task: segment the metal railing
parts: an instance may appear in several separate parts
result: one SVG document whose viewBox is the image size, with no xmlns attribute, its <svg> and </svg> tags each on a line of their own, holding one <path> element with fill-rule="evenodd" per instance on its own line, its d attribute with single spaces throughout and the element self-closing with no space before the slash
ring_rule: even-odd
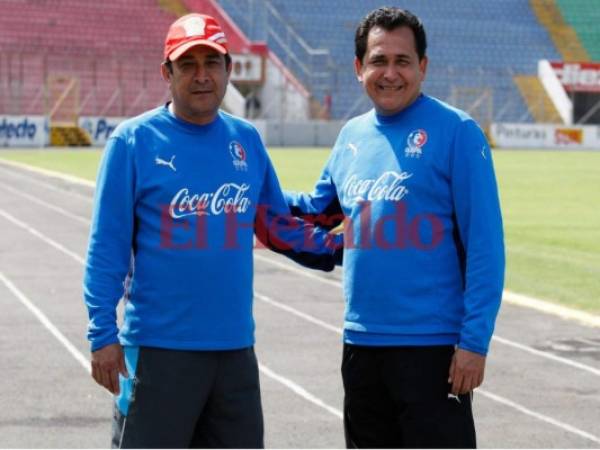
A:
<svg viewBox="0 0 600 450">
<path fill-rule="evenodd" d="M 281 60 L 308 89 L 314 94 L 321 94 L 335 90 L 335 78 L 336 66 L 328 49 L 312 47 L 296 30 L 292 24 L 285 18 L 269 0 L 221 0 L 221 4 L 229 11 L 236 22 L 252 40 L 265 40 Z"/>
<path fill-rule="evenodd" d="M 139 65 L 126 62 L 120 57 L 110 57 L 86 54 L 62 55 L 49 55 L 45 53 L 30 53 L 26 55 L 15 52 L 0 52 L 0 114 L 15 115 L 34 115 L 49 114 L 54 115 L 61 110 L 72 96 L 74 85 L 69 83 L 56 95 L 52 94 L 49 84 L 56 74 L 77 80 L 78 95 L 73 106 L 73 113 L 79 115 L 95 115 L 132 116 L 158 105 L 166 99 L 168 91 L 166 83 L 161 78 L 159 68 L 160 60 Z"/>
</svg>

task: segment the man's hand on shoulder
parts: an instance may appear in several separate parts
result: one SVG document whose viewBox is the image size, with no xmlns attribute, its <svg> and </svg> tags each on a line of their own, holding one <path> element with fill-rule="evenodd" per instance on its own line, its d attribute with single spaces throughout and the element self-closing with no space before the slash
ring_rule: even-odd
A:
<svg viewBox="0 0 600 450">
<path fill-rule="evenodd" d="M 125 377 L 129 376 L 126 368 L 122 346 L 117 343 L 108 345 L 97 350 L 92 353 L 91 365 L 92 371 L 91 375 L 97 383 L 104 387 L 110 392 L 115 395 L 120 394 L 119 381 L 119 372 Z"/>
<path fill-rule="evenodd" d="M 453 356 L 449 372 L 449 377 L 448 382 L 452 384 L 451 393 L 455 395 L 461 394 L 465 394 L 472 391 L 483 383 L 486 358 L 484 355 L 459 348 L 457 348 Z"/>
</svg>

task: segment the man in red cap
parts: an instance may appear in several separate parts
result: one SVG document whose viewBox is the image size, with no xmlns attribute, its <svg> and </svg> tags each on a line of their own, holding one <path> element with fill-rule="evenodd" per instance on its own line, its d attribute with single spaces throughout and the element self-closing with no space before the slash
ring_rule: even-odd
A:
<svg viewBox="0 0 600 450">
<path fill-rule="evenodd" d="M 191 13 L 172 23 L 166 39 L 162 75 L 169 85 L 173 101 L 121 124 L 109 138 L 99 172 L 83 290 L 90 317 L 88 332 L 92 353 L 92 377 L 115 396 L 112 447 L 157 448 L 213 447 L 222 448 L 263 448 L 263 424 L 257 362 L 254 352 L 254 322 L 252 313 L 253 243 L 254 233 L 264 244 L 309 267 L 332 271 L 336 247 L 341 240 L 291 217 L 266 151 L 254 126 L 219 110 L 232 68 L 226 38 L 215 18 Z M 116 321 L 116 306 L 124 293 L 123 284 L 129 272 L 131 279 L 125 285 L 125 307 L 123 323 L 119 330 Z M 285 215 L 294 223 L 280 223 Z"/>
<path fill-rule="evenodd" d="M 190 14 L 180 18 L 172 24 L 166 39 L 164 53 L 165 61 L 162 67 L 163 78 L 169 82 L 173 99 L 173 107 L 175 115 L 189 122 L 204 125 L 213 121 L 224 97 L 232 66 L 225 35 L 217 21 L 210 16 L 198 14 Z M 195 76 L 196 67 L 202 65 L 204 80 L 198 80 Z"/>
</svg>

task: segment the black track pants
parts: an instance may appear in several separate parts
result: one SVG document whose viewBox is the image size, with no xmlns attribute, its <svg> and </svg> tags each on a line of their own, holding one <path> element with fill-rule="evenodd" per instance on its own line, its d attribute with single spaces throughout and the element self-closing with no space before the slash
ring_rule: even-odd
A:
<svg viewBox="0 0 600 450">
<path fill-rule="evenodd" d="M 342 372 L 345 392 L 344 409 L 344 425 L 347 448 L 476 448 L 476 439 L 471 404 L 471 393 L 457 397 L 449 396 L 448 374 L 451 360 L 454 350 L 454 346 L 406 347 L 370 347 L 345 344 L 343 353 Z"/>
</svg>

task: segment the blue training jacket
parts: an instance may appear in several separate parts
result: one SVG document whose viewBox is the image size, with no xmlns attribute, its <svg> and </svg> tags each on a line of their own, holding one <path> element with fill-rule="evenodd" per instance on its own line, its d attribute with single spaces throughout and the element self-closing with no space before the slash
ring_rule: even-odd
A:
<svg viewBox="0 0 600 450">
<path fill-rule="evenodd" d="M 483 354 L 487 353 L 501 299 L 504 275 L 504 246 L 501 214 L 490 148 L 480 128 L 468 115 L 431 97 L 421 95 L 407 108 L 393 116 L 381 116 L 373 110 L 348 122 L 341 131 L 321 176 L 311 194 L 286 192 L 288 203 L 295 215 L 323 215 L 310 219 L 331 227 L 346 217 L 344 250 L 344 287 L 346 302 L 344 338 L 346 342 L 361 345 L 428 345 L 457 344 L 462 348 Z"/>
<path fill-rule="evenodd" d="M 122 123 L 107 142 L 97 179 L 95 202 L 84 281 L 84 294 L 90 317 L 88 333 L 92 351 L 119 341 L 124 345 L 161 347 L 172 349 L 215 350 L 244 348 L 254 344 L 254 322 L 252 312 L 254 235 L 267 246 L 309 267 L 332 271 L 334 265 L 334 249 L 341 239 L 291 217 L 273 168 L 257 131 L 247 122 L 222 112 L 209 125 L 199 126 L 178 119 L 164 106 Z M 121 331 L 117 327 L 116 306 L 125 293 L 127 297 Z M 131 281 L 124 285 L 129 272 Z"/>
</svg>

